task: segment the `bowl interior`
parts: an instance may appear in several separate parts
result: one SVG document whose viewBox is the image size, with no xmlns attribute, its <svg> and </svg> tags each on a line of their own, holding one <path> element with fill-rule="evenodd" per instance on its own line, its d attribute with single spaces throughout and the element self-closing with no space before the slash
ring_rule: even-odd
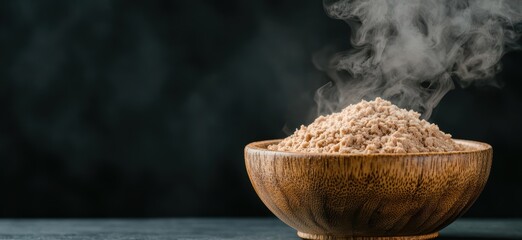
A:
<svg viewBox="0 0 522 240">
<path fill-rule="evenodd" d="M 479 152 L 491 149 L 492 147 L 488 144 L 481 142 L 469 140 L 457 139 L 452 139 L 457 143 L 466 147 L 466 149 L 461 151 L 443 152 L 432 152 L 410 153 L 383 153 L 361 154 L 337 153 L 311 153 L 295 152 L 291 152 L 271 150 L 268 149 L 268 146 L 273 145 L 279 143 L 283 139 L 275 139 L 271 140 L 267 140 L 250 143 L 245 147 L 247 148 L 265 151 L 282 153 L 285 154 L 313 155 L 341 155 L 362 156 L 366 156 L 385 155 L 389 156 L 392 155 L 396 156 L 407 155 L 436 155 L 440 154 L 444 155 L 453 154 L 459 154 L 466 153 Z"/>
</svg>

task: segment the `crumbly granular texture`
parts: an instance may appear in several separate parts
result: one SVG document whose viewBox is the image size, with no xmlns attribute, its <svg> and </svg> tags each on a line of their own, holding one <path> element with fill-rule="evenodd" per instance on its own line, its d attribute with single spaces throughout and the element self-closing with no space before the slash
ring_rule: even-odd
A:
<svg viewBox="0 0 522 240">
<path fill-rule="evenodd" d="M 321 153 L 408 153 L 431 152 L 447 152 L 464 150 L 464 146 L 453 141 L 450 135 L 439 130 L 438 126 L 421 119 L 419 113 L 402 109 L 383 99 L 377 98 L 372 101 L 362 101 L 357 104 L 348 106 L 340 112 L 318 117 L 314 122 L 307 126 L 302 126 L 291 135 L 275 145 L 270 145 L 267 149 L 280 151 Z"/>
</svg>

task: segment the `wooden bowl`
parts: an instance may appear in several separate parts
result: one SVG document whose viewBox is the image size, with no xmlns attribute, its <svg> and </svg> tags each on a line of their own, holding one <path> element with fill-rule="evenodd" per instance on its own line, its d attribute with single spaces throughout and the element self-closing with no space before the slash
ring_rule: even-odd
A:
<svg viewBox="0 0 522 240">
<path fill-rule="evenodd" d="M 298 231 L 298 236 L 304 239 L 428 239 L 437 237 L 439 231 L 464 213 L 475 201 L 485 186 L 490 171 L 492 160 L 492 148 L 488 144 L 464 140 L 455 140 L 459 143 L 468 146 L 471 150 L 445 153 L 385 154 L 323 154 L 284 152 L 268 150 L 266 146 L 277 143 L 280 139 L 250 143 L 245 149 L 245 160 L 247 172 L 255 190 L 265 205 L 282 221 Z"/>
</svg>

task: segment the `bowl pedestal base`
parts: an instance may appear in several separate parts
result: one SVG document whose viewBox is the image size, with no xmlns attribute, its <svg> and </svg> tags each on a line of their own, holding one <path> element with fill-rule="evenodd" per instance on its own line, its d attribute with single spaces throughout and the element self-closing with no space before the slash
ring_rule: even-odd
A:
<svg viewBox="0 0 522 240">
<path fill-rule="evenodd" d="M 432 239 L 438 237 L 439 233 L 437 232 L 429 234 L 424 235 L 406 236 L 389 236 L 381 237 L 349 236 L 344 237 L 342 236 L 333 236 L 329 235 L 313 234 L 303 233 L 298 231 L 297 234 L 300 238 L 304 239 L 313 240 L 417 240 Z"/>
</svg>

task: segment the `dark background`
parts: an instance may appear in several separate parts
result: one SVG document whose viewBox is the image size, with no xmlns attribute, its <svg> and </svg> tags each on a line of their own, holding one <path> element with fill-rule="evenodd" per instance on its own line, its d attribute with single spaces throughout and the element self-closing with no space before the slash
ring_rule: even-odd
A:
<svg viewBox="0 0 522 240">
<path fill-rule="evenodd" d="M 276 0 L 224 1 L 150 1 L 100 0 L 78 1 L 63 0 L 43 1 L 0 1 L 0 188 L 0 217 L 150 217 L 173 216 L 270 216 L 269 212 L 254 193 L 244 169 L 243 147 L 251 141 L 285 137 L 285 133 L 314 118 L 313 93 L 328 79 L 312 65 L 311 57 L 325 47 L 341 42 L 348 49 L 350 31 L 346 23 L 326 17 L 320 1 Z M 503 58 L 504 71 L 497 77 L 504 83 L 504 88 L 474 87 L 452 90 L 435 110 L 431 120 L 455 137 L 489 142 L 494 148 L 494 162 L 489 182 L 480 198 L 466 215 L 470 217 L 522 217 L 522 160 L 520 152 L 522 148 L 522 54 L 514 51 Z"/>
</svg>

